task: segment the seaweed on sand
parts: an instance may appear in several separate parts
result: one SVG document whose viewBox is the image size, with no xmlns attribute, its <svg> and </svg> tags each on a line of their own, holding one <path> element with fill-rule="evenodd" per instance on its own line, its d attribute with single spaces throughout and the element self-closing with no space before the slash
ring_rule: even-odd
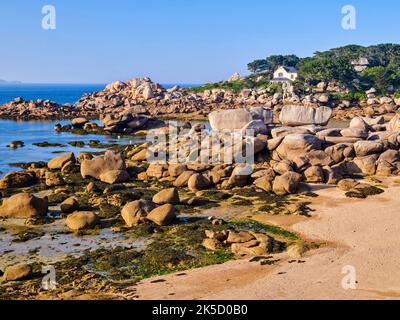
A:
<svg viewBox="0 0 400 320">
<path fill-rule="evenodd" d="M 385 191 L 384 190 L 375 186 L 365 186 L 367 187 L 357 188 L 357 187 L 354 189 L 350 191 L 345 193 L 345 196 L 352 198 L 356 198 L 363 199 L 367 198 L 369 196 L 377 195 L 382 193 Z"/>
</svg>

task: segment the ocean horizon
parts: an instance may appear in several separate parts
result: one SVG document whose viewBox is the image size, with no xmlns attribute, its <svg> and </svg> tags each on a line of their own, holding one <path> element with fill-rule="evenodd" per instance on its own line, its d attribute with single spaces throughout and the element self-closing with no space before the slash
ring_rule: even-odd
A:
<svg viewBox="0 0 400 320">
<path fill-rule="evenodd" d="M 15 99 L 15 98 L 20 97 L 27 101 L 40 99 L 47 100 L 51 100 L 61 104 L 69 103 L 73 104 L 78 101 L 83 94 L 87 93 L 91 93 L 103 90 L 107 84 L 103 83 L 96 84 L 90 83 L 91 84 L 80 83 L 76 84 L 68 83 L 67 84 L 51 83 L 48 84 L 44 83 L 0 83 L 0 105 L 4 104 Z M 199 84 L 160 84 L 167 89 L 177 85 L 184 88 L 189 87 L 199 86 Z"/>
</svg>

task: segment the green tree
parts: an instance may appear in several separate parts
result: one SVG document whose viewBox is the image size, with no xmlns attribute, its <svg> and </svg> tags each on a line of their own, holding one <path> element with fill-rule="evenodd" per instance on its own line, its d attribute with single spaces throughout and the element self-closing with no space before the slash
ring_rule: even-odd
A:
<svg viewBox="0 0 400 320">
<path fill-rule="evenodd" d="M 351 65 L 346 59 L 335 57 L 331 55 L 324 55 L 317 58 L 308 58 L 302 59 L 299 65 L 299 71 L 300 75 L 304 78 L 306 82 L 310 83 L 320 81 L 336 81 L 342 84 L 349 84 L 356 77 L 356 73 Z"/>
<path fill-rule="evenodd" d="M 387 68 L 383 66 L 377 66 L 375 67 L 370 67 L 363 71 L 362 76 L 362 80 L 363 82 L 367 82 L 370 86 L 374 86 L 378 91 L 382 93 L 386 93 L 388 89 L 389 86 L 393 84 L 396 80 L 393 76 L 394 76 L 393 72 Z"/>
<path fill-rule="evenodd" d="M 266 71 L 269 69 L 269 65 L 267 60 L 265 59 L 258 59 L 260 60 L 255 60 L 247 65 L 249 71 L 253 73 L 258 73 Z"/>
<path fill-rule="evenodd" d="M 271 55 L 265 59 L 255 60 L 247 65 L 250 72 L 255 73 L 259 73 L 263 72 L 271 76 L 278 66 L 282 65 L 289 67 L 296 67 L 300 61 L 300 58 L 295 55 Z"/>
</svg>

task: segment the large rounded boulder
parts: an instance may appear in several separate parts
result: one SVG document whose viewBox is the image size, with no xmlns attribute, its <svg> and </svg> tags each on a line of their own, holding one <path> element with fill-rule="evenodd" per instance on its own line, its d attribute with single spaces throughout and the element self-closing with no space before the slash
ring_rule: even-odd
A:
<svg viewBox="0 0 400 320">
<path fill-rule="evenodd" d="M 313 125 L 318 125 L 325 126 L 329 121 L 332 115 L 332 109 L 328 107 L 324 107 L 314 108 L 306 106 L 300 105 L 288 105 L 283 107 L 279 117 L 280 122 L 285 126 L 294 126 Z"/>
<path fill-rule="evenodd" d="M 173 221 L 176 217 L 176 210 L 173 205 L 169 204 L 166 204 L 161 206 L 154 209 L 148 214 L 147 219 L 153 222 L 158 225 L 163 226 L 168 225 L 173 222 Z"/>
<path fill-rule="evenodd" d="M 31 275 L 32 271 L 32 269 L 31 265 L 25 263 L 21 263 L 19 264 L 7 267 L 4 273 L 3 278 L 4 281 L 16 281 L 24 279 Z"/>
<path fill-rule="evenodd" d="M 126 167 L 125 162 L 121 154 L 113 151 L 107 151 L 103 156 L 99 156 L 92 159 L 88 159 L 84 160 L 81 164 L 81 174 L 83 178 L 92 177 L 107 183 L 123 182 L 128 180 L 129 176 L 126 171 Z"/>
<path fill-rule="evenodd" d="M 309 152 L 313 150 L 321 150 L 322 146 L 322 141 L 313 135 L 307 134 L 290 134 L 285 136 L 281 144 L 277 147 L 276 152 L 281 159 L 293 160 L 297 157 L 306 155 Z"/>
<path fill-rule="evenodd" d="M 169 188 L 167 189 L 161 190 L 161 191 L 154 195 L 152 199 L 155 204 L 161 205 L 169 203 L 172 204 L 178 204 L 180 201 L 178 190 L 175 188 Z"/>
<path fill-rule="evenodd" d="M 39 198 L 27 193 L 20 193 L 12 196 L 4 200 L 2 205 L 0 208 L 0 217 L 11 218 L 33 218 L 47 215 L 48 207 L 48 202 L 47 197 L 43 198 Z"/>
<path fill-rule="evenodd" d="M 273 183 L 273 192 L 278 195 L 295 194 L 298 190 L 299 186 L 302 179 L 301 175 L 295 172 L 288 172 L 284 174 L 276 177 Z"/>
<path fill-rule="evenodd" d="M 213 131 L 232 130 L 240 130 L 251 121 L 253 120 L 252 114 L 245 109 L 230 109 L 226 110 L 220 110 L 209 113 L 209 119 L 210 125 Z"/>
<path fill-rule="evenodd" d="M 136 226 L 137 225 L 144 220 L 145 217 L 155 208 L 154 204 L 150 201 L 146 200 L 136 200 L 126 204 L 123 208 L 121 212 L 121 215 L 125 222 L 128 227 Z"/>
<path fill-rule="evenodd" d="M 75 163 L 75 158 L 74 153 L 70 152 L 56 157 L 49 161 L 47 167 L 52 170 L 61 169 L 66 163 L 71 162 Z"/>
<path fill-rule="evenodd" d="M 67 217 L 65 222 L 68 228 L 74 231 L 77 231 L 92 228 L 99 223 L 99 219 L 96 213 L 89 211 L 77 211 Z"/>
</svg>

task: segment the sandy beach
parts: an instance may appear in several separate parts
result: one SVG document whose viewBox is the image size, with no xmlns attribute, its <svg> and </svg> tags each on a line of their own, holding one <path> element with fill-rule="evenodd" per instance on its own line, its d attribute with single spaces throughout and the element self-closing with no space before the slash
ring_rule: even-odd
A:
<svg viewBox="0 0 400 320">
<path fill-rule="evenodd" d="M 300 259 L 293 259 L 285 253 L 273 258 L 281 261 L 271 267 L 247 260 L 230 261 L 224 264 L 144 280 L 135 288 L 139 299 L 349 299 L 398 299 L 400 295 L 400 242 L 399 207 L 400 203 L 399 192 L 399 185 L 395 183 L 396 178 L 385 179 L 383 184 L 388 187 L 383 194 L 359 200 L 346 198 L 343 192 L 334 187 L 313 187 L 319 196 L 313 199 L 310 206 L 314 211 L 312 217 L 293 224 L 290 228 L 308 238 L 328 244 L 310 252 Z M 356 271 L 356 289 L 343 289 L 341 283 L 344 276 L 341 269 L 347 265 L 354 266 Z"/>
</svg>

